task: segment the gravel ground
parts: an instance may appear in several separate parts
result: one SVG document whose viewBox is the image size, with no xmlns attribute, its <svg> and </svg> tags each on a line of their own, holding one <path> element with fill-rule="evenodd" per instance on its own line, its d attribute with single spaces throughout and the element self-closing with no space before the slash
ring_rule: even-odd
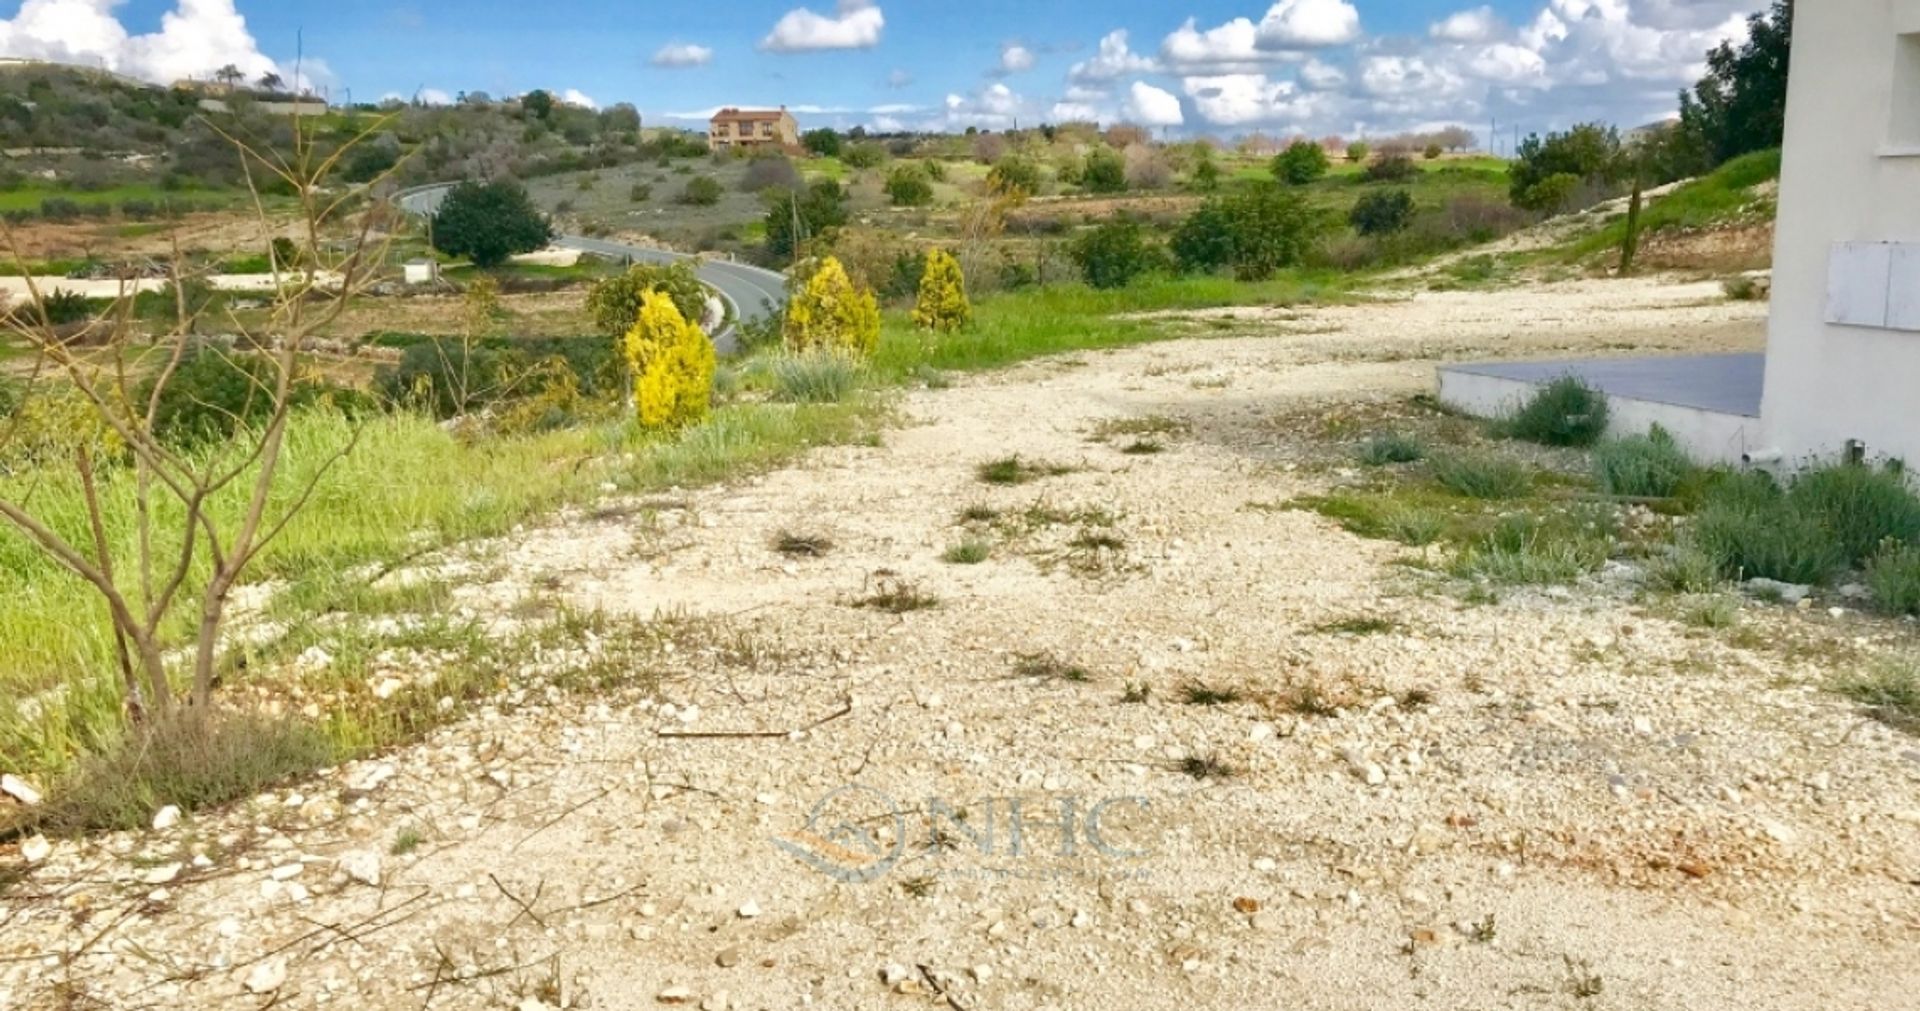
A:
<svg viewBox="0 0 1920 1011">
<path fill-rule="evenodd" d="M 1687 628 L 1602 587 L 1471 607 L 1394 562 L 1405 549 L 1351 537 L 1315 515 L 1269 508 L 1330 481 L 1329 424 L 1429 387 L 1433 358 L 1758 346 L 1763 308 L 1716 299 L 1712 287 L 1634 281 L 1419 297 L 1365 308 L 1206 314 L 1208 338 L 1053 359 L 909 395 L 885 446 L 831 449 L 762 479 L 577 516 L 449 562 L 465 611 L 507 627 L 560 604 L 658 624 L 643 649 L 613 648 L 611 634 L 581 635 L 532 662 L 526 685 L 420 745 L 156 832 L 61 844 L 7 895 L 0 943 L 0 1005 L 258 1007 L 1144 1008 L 1895 1008 L 1920 990 L 1920 746 L 1821 689 L 1845 643 L 1912 639 L 1911 627 L 1756 605 L 1750 623 L 1821 646 L 1790 651 Z M 639 676 L 632 685 L 584 698 L 540 685 L 535 672 L 597 656 Z M 1072 469 L 1017 487 L 988 487 L 974 468 L 1007 453 Z M 896 615 L 855 603 L 906 586 L 938 599 L 933 607 Z M 783 531 L 830 539 L 820 558 L 782 556 L 771 548 Z M 945 564 L 942 552 L 972 535 L 993 545 L 983 564 Z M 1025 517 L 968 532 L 956 516 L 968 504 Z M 1114 435 L 1103 423 L 1154 417 L 1158 435 Z M 1384 619 L 1373 635 L 1329 630 L 1355 618 Z M 1072 853 L 1059 823 L 1071 802 Z M 1164 453 L 1122 452 L 1150 438 Z"/>
</svg>

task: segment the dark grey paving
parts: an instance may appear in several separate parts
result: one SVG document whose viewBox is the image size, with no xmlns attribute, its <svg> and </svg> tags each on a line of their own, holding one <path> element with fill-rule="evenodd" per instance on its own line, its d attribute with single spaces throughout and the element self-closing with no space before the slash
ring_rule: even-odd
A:
<svg viewBox="0 0 1920 1011">
<path fill-rule="evenodd" d="M 1447 371 L 1541 384 L 1570 374 L 1603 392 L 1625 398 L 1753 417 L 1760 416 L 1765 356 L 1761 352 L 1711 355 L 1500 363 L 1472 363 L 1444 366 Z"/>
</svg>

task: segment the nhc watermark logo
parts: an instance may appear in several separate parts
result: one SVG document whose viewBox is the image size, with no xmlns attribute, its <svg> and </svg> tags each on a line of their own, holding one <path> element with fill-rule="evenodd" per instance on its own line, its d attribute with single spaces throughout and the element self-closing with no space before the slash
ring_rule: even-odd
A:
<svg viewBox="0 0 1920 1011">
<path fill-rule="evenodd" d="M 930 796 L 921 808 L 908 809 L 880 790 L 849 783 L 814 803 L 802 828 L 773 839 L 774 846 L 817 871 L 842 882 L 865 883 L 884 877 L 910 857 L 956 857 L 967 855 L 999 866 L 983 866 L 980 871 L 998 876 L 1026 876 L 1033 873 L 1021 865 L 1036 858 L 1118 861 L 1138 861 L 1151 855 L 1134 823 L 1150 810 L 1149 800 L 1136 796 L 1114 796 L 1091 801 L 1078 795 L 1060 794 L 1043 797 L 987 797 L 961 806 Z"/>
</svg>

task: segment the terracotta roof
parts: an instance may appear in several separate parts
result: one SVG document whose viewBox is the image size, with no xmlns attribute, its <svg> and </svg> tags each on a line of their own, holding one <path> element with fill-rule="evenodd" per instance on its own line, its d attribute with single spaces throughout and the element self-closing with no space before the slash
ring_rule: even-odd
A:
<svg viewBox="0 0 1920 1011">
<path fill-rule="evenodd" d="M 712 122 L 752 122 L 777 120 L 785 114 L 785 110 L 743 110 L 735 108 L 728 108 L 721 110 L 712 117 Z"/>
</svg>

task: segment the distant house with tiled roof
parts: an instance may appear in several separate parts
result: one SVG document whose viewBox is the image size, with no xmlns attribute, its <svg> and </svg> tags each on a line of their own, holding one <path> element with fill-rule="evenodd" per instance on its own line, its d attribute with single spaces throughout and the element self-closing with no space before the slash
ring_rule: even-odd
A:
<svg viewBox="0 0 1920 1011">
<path fill-rule="evenodd" d="M 718 151 L 758 147 L 797 147 L 800 141 L 797 120 L 782 106 L 777 110 L 745 110 L 731 107 L 722 109 L 711 118 L 708 138 L 710 151 Z"/>
</svg>

